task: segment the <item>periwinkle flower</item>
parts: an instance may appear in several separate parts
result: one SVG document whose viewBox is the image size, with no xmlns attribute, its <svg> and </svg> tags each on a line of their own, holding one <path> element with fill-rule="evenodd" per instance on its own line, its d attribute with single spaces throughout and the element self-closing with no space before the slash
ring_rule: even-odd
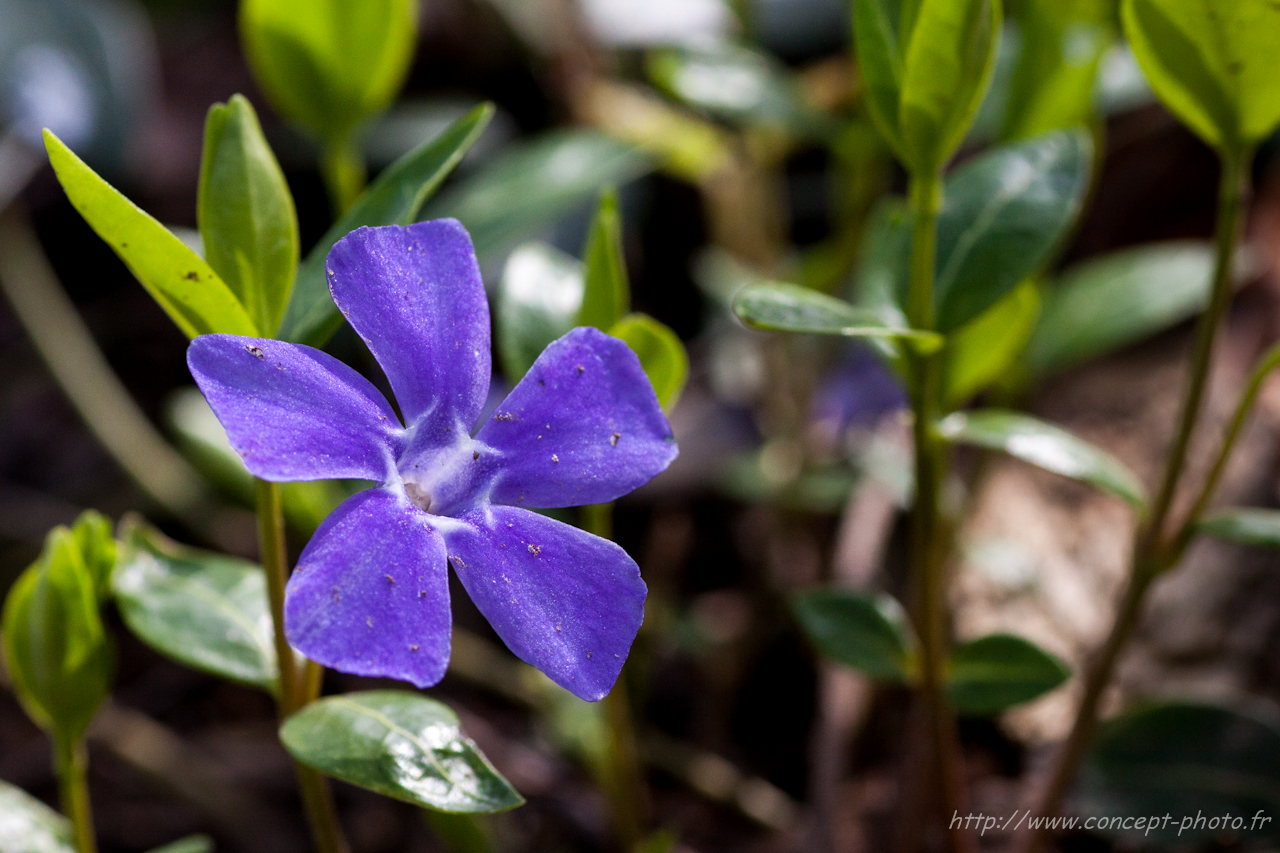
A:
<svg viewBox="0 0 1280 853">
<path fill-rule="evenodd" d="M 491 378 L 489 312 L 473 248 L 465 230 L 455 220 L 436 220 L 403 227 L 360 228 L 335 244 L 326 261 L 332 298 L 383 368 L 404 418 L 404 423 L 370 381 L 318 349 L 272 340 L 211 333 L 194 339 L 188 353 L 188 367 L 250 471 L 268 482 L 354 478 L 381 484 L 349 498 L 325 520 L 301 555 L 286 590 L 285 629 L 290 643 L 309 658 L 339 671 L 400 679 L 424 688 L 441 680 L 449 660 L 451 623 L 447 564 L 511 651 L 581 698 L 595 700 L 606 694 L 615 681 L 642 620 L 646 589 L 636 565 L 618 545 L 530 510 L 609 502 L 633 490 L 666 468 L 678 453 L 671 430 L 635 354 L 623 342 L 591 328 L 576 328 L 549 346 L 489 419 L 474 432 Z"/>
</svg>

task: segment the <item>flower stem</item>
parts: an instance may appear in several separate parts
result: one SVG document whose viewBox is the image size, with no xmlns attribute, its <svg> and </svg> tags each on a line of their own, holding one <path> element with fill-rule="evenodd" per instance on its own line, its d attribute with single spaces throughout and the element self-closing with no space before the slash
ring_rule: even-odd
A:
<svg viewBox="0 0 1280 853">
<path fill-rule="evenodd" d="M 916 619 L 921 641 L 921 679 L 918 697 L 925 709 L 946 815 L 966 813 L 965 779 L 955 720 L 945 693 L 945 674 L 949 643 L 949 623 L 946 605 L 946 555 L 940 552 L 938 500 L 945 462 L 942 447 L 933 428 L 938 416 L 939 361 L 936 354 L 925 355 L 906 348 L 911 379 L 916 492 L 910 527 L 910 567 L 916 598 Z M 909 200 L 914 221 L 907 310 L 910 326 L 932 332 L 936 326 L 934 304 L 937 216 L 941 200 L 941 180 L 938 174 L 912 176 Z M 950 831 L 950 843 L 957 852 L 973 849 L 972 838 L 961 829 Z"/>
<path fill-rule="evenodd" d="M 86 779 L 88 761 L 83 738 L 68 739 L 55 735 L 55 761 L 62 812 L 72 821 L 75 847 L 78 853 L 96 853 L 96 842 Z"/>
<path fill-rule="evenodd" d="M 363 157 L 355 141 L 348 137 L 326 142 L 322 145 L 320 168 L 335 219 L 342 216 L 364 189 L 367 177 L 367 171 Z"/>
<path fill-rule="evenodd" d="M 624 851 L 632 851 L 642 839 L 647 816 L 648 792 L 639 757 L 624 668 L 613 687 L 601 702 L 608 734 L 608 752 L 602 785 L 611 804 L 616 832 Z M 581 507 L 582 526 L 587 532 L 611 540 L 613 531 L 613 504 L 601 504 Z"/>
<path fill-rule="evenodd" d="M 297 659 L 284 634 L 284 595 L 288 574 L 288 562 L 279 484 L 257 480 L 257 505 L 260 557 L 266 576 L 280 680 L 278 715 L 283 719 L 298 710 L 318 695 L 321 667 L 307 660 L 305 672 L 300 672 Z M 319 853 L 350 853 L 339 823 L 331 791 L 324 777 L 311 768 L 294 761 L 301 797 L 314 844 Z"/>
<path fill-rule="evenodd" d="M 1059 751 L 1034 813 L 1048 817 L 1060 812 L 1096 729 L 1100 703 L 1121 651 L 1137 626 L 1146 592 L 1155 578 L 1173 565 L 1181 554 L 1186 532 L 1205 507 L 1257 390 L 1252 384 L 1246 392 L 1225 437 L 1221 451 L 1189 516 L 1173 543 L 1166 544 L 1162 534 L 1185 467 L 1188 447 L 1199 417 L 1211 365 L 1214 340 L 1232 297 L 1234 255 L 1250 160 L 1247 151 L 1224 156 L 1218 196 L 1216 232 L 1216 265 L 1209 307 L 1197 324 L 1191 360 L 1191 369 L 1175 438 L 1166 460 L 1160 487 L 1150 515 L 1137 531 L 1128 579 L 1112 628 L 1104 644 L 1091 661 L 1085 674 L 1084 690 L 1069 736 Z M 1046 831 L 1030 832 L 1022 849 L 1028 853 L 1041 849 Z"/>
</svg>

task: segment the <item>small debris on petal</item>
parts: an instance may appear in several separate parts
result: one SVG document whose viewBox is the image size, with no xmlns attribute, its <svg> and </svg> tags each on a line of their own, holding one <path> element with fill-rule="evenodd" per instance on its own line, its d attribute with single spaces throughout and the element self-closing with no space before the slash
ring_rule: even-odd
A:
<svg viewBox="0 0 1280 853">
<path fill-rule="evenodd" d="M 373 628 L 373 621 L 371 617 L 366 617 L 366 623 L 368 627 Z"/>
<path fill-rule="evenodd" d="M 586 651 L 586 657 L 590 659 L 594 657 L 594 656 L 593 652 L 589 651 Z"/>
<path fill-rule="evenodd" d="M 415 652 L 419 650 L 419 645 L 417 644 L 410 644 L 410 650 Z"/>
<path fill-rule="evenodd" d="M 619 440 L 622 434 L 616 432 L 611 435 L 610 442 L 611 446 L 617 446 Z"/>
<path fill-rule="evenodd" d="M 259 347 L 255 345 L 245 345 L 245 350 L 261 361 L 264 357 L 264 351 Z"/>
<path fill-rule="evenodd" d="M 553 463 L 559 463 L 559 458 L 557 454 L 552 454 L 552 459 Z"/>
<path fill-rule="evenodd" d="M 473 461 L 476 460 L 480 459 L 480 453 L 477 451 L 473 451 Z"/>
<path fill-rule="evenodd" d="M 390 584 L 394 585 L 396 581 L 394 577 L 388 574 L 384 574 L 384 576 Z"/>
<path fill-rule="evenodd" d="M 530 543 L 528 546 L 528 550 L 531 554 L 536 555 L 540 554 L 541 549 L 538 545 Z"/>
<path fill-rule="evenodd" d="M 558 633 L 563 631 L 562 630 L 562 624 L 558 622 L 555 627 L 555 629 Z"/>
<path fill-rule="evenodd" d="M 515 421 L 515 415 L 505 412 L 499 412 L 495 414 L 494 419 L 498 421 Z"/>
<path fill-rule="evenodd" d="M 332 590 L 332 599 L 335 604 L 340 602 L 340 596 L 338 587 L 334 587 Z"/>
<path fill-rule="evenodd" d="M 583 373 L 585 369 L 583 365 L 578 365 L 577 364 L 576 369 L 579 374 Z"/>
</svg>

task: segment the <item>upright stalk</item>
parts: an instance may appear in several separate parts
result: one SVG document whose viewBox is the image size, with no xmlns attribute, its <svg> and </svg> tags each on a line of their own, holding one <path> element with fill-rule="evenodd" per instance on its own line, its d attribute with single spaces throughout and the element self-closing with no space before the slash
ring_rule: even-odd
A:
<svg viewBox="0 0 1280 853">
<path fill-rule="evenodd" d="M 921 642 L 921 679 L 919 698 L 925 709 L 942 794 L 945 816 L 966 813 L 965 782 L 954 717 L 945 694 L 945 672 L 949 642 L 945 576 L 946 556 L 938 547 L 938 500 L 944 465 L 943 449 L 933 428 L 938 416 L 939 361 L 936 354 L 921 354 L 905 346 L 911 378 L 916 492 L 910 527 L 910 566 L 915 595 L 916 620 Z M 937 216 L 941 199 L 941 180 L 937 174 L 912 177 L 910 189 L 910 204 L 914 222 L 907 311 L 911 328 L 932 332 L 936 327 L 934 308 Z M 973 840 L 961 829 L 950 832 L 952 847 L 958 851 L 971 849 Z"/>
<path fill-rule="evenodd" d="M 320 168 L 335 220 L 348 209 L 364 188 L 367 177 L 365 162 L 355 141 L 349 137 L 322 143 Z"/>
<path fill-rule="evenodd" d="M 283 720 L 316 697 L 310 693 L 313 689 L 318 693 L 320 668 L 308 660 L 305 673 L 300 671 L 297 659 L 284 634 L 284 594 L 289 571 L 279 484 L 256 480 L 256 491 L 260 557 L 266 577 L 273 624 L 273 636 L 278 662 L 280 687 L 278 703 L 279 716 Z M 313 841 L 319 853 L 350 853 L 339 823 L 331 791 L 324 777 L 311 768 L 294 761 L 300 793 Z"/>
<path fill-rule="evenodd" d="M 1185 468 L 1188 447 L 1200 413 L 1210 371 L 1214 341 L 1232 296 L 1234 255 L 1250 160 L 1248 153 L 1224 156 L 1218 196 L 1216 232 L 1216 264 L 1209 309 L 1199 318 L 1191 359 L 1191 371 L 1174 440 L 1167 457 L 1159 489 L 1149 516 L 1136 533 L 1130 569 L 1123 596 L 1107 640 L 1092 659 L 1085 674 L 1084 691 L 1069 736 L 1060 749 L 1040 799 L 1032 813 L 1049 817 L 1059 813 L 1098 725 L 1098 709 L 1119 655 L 1138 623 L 1145 595 L 1153 580 L 1173 565 L 1181 552 L 1185 536 L 1180 532 L 1171 543 L 1164 539 L 1164 529 Z M 1238 410 L 1219 457 L 1192 512 L 1202 511 L 1231 446 L 1244 416 Z M 1041 847 L 1046 831 L 1029 832 L 1022 850 L 1032 853 Z"/>
<path fill-rule="evenodd" d="M 648 816 L 648 793 L 638 751 L 624 668 L 613 688 L 602 701 L 605 721 L 609 736 L 607 762 L 604 770 L 608 778 L 601 780 L 612 809 L 616 833 L 624 851 L 633 851 L 642 839 Z M 613 504 L 587 505 L 581 508 L 583 528 L 592 534 L 612 540 L 613 526 Z"/>
<path fill-rule="evenodd" d="M 80 853 L 96 853 L 96 843 L 86 779 L 88 761 L 83 738 L 71 740 L 55 735 L 55 758 L 61 808 L 64 814 L 72 822 L 75 848 Z"/>
</svg>

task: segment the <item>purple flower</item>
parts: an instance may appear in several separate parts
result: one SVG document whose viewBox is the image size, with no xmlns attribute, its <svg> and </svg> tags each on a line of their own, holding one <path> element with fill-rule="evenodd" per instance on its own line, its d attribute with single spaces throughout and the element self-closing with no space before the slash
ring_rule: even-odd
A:
<svg viewBox="0 0 1280 853">
<path fill-rule="evenodd" d="M 473 435 L 490 382 L 490 317 L 472 243 L 455 220 L 436 220 L 405 227 L 360 228 L 335 244 L 326 261 L 332 298 L 384 369 L 406 425 L 374 386 L 346 365 L 317 349 L 278 341 L 218 334 L 198 336 L 187 351 L 190 370 L 251 473 L 268 481 L 358 478 L 381 483 L 348 499 L 322 524 L 302 554 L 286 589 L 285 628 L 290 643 L 312 660 L 345 672 L 402 679 L 423 688 L 441 680 L 450 656 L 451 617 L 446 563 L 513 653 L 583 699 L 598 700 L 613 686 L 641 622 L 646 589 L 636 565 L 618 545 L 530 510 L 609 502 L 639 487 L 667 467 L 677 453 L 671 430 L 635 354 L 621 341 L 588 327 L 574 329 L 547 347 L 524 378 Z"/>
</svg>

